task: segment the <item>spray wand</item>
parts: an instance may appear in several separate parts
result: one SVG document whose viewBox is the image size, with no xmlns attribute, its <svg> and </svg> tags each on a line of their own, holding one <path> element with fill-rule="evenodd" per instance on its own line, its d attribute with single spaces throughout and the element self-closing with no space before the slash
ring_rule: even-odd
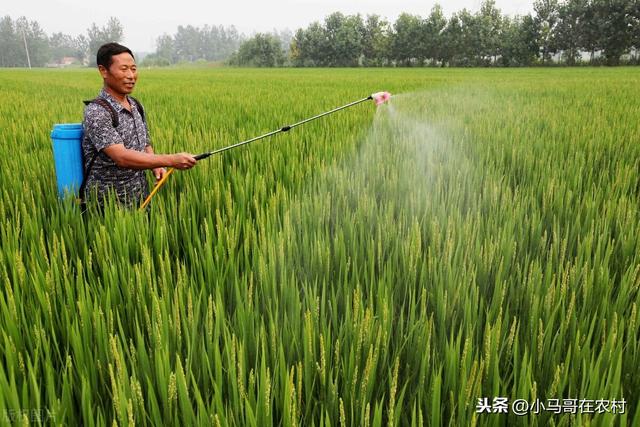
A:
<svg viewBox="0 0 640 427">
<path fill-rule="evenodd" d="M 272 136 L 281 132 L 287 132 L 293 128 L 325 116 L 372 99 L 376 105 L 380 105 L 388 101 L 391 96 L 389 92 L 377 92 L 367 97 L 306 119 L 293 124 L 284 126 L 281 128 L 260 136 L 255 137 L 226 147 L 196 155 L 195 160 L 201 160 L 216 154 L 233 149 L 252 142 Z M 140 210 L 144 209 L 175 169 L 171 167 L 159 182 L 155 186 L 149 195 L 141 205 Z"/>
</svg>

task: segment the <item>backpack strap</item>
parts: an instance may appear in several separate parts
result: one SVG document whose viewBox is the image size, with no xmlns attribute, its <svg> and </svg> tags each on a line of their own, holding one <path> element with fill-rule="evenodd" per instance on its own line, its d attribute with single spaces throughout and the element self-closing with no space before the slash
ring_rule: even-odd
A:
<svg viewBox="0 0 640 427">
<path fill-rule="evenodd" d="M 119 124 L 119 120 L 117 111 L 112 107 L 110 103 L 103 98 L 99 97 L 91 100 L 86 100 L 82 102 L 87 106 L 93 103 L 100 105 L 110 113 L 113 127 L 117 128 Z"/>
<path fill-rule="evenodd" d="M 110 113 L 112 120 L 113 128 L 118 127 L 119 123 L 119 118 L 117 113 L 110 103 L 103 98 L 99 97 L 91 100 L 84 100 L 83 102 L 86 106 L 92 103 L 96 103 L 106 109 Z M 137 109 L 141 116 L 144 122 L 146 121 L 144 109 L 142 105 L 137 99 L 132 96 L 129 96 L 135 103 Z"/>
<path fill-rule="evenodd" d="M 81 203 L 81 210 L 84 212 L 86 209 L 85 196 L 86 184 L 90 173 L 96 160 L 100 153 L 101 152 L 96 152 L 89 162 L 86 169 L 84 171 L 84 175 L 83 180 L 79 189 L 79 196 Z M 110 103 L 103 98 L 99 97 L 91 100 L 84 100 L 83 103 L 87 106 L 93 103 L 98 104 L 109 112 L 112 120 L 112 127 L 117 128 L 119 124 L 119 120 L 117 111 L 112 107 Z"/>
<path fill-rule="evenodd" d="M 130 100 L 131 99 L 135 102 L 136 106 L 137 109 L 141 116 L 144 122 L 145 121 L 146 122 L 145 116 L 145 112 L 143 107 L 141 103 L 135 98 L 134 97 L 129 95 Z"/>
</svg>

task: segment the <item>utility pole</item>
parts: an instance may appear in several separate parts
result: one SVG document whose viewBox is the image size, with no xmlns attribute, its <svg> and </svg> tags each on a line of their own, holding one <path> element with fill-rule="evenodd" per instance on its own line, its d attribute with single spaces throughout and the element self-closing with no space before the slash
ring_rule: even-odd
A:
<svg viewBox="0 0 640 427">
<path fill-rule="evenodd" d="M 29 53 L 27 44 L 26 39 L 25 31 L 23 27 L 22 31 L 23 33 L 23 38 L 28 64 L 29 69 L 31 69 L 31 65 Z"/>
</svg>

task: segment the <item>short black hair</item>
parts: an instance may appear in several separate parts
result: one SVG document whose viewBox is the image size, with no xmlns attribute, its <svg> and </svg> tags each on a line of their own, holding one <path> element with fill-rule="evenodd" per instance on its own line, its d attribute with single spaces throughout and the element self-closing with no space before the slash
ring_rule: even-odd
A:
<svg viewBox="0 0 640 427">
<path fill-rule="evenodd" d="M 133 54 L 130 49 L 124 46 L 114 42 L 110 42 L 102 45 L 98 50 L 97 54 L 97 58 L 96 62 L 98 66 L 102 65 L 104 67 L 108 69 L 113 62 L 112 56 L 117 55 L 124 53 L 128 53 L 135 59 Z"/>
</svg>

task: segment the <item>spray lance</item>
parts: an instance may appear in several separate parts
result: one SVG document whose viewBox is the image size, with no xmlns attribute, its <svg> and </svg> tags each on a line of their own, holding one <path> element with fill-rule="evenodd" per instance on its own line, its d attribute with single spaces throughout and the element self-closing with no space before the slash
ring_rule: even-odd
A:
<svg viewBox="0 0 640 427">
<path fill-rule="evenodd" d="M 367 101 L 373 100 L 376 106 L 380 105 L 388 101 L 392 97 L 389 92 L 384 91 L 371 94 L 367 97 L 306 119 L 293 124 L 284 126 L 281 128 L 260 136 L 255 137 L 226 147 L 196 155 L 195 158 L 198 161 L 209 157 L 250 143 L 259 140 L 275 135 L 281 132 L 287 132 L 293 128 L 325 116 Z M 170 175 L 174 172 L 175 168 L 170 168 L 160 181 L 159 180 L 149 195 L 141 205 L 140 210 L 145 209 L 153 197 L 164 184 Z"/>
</svg>

